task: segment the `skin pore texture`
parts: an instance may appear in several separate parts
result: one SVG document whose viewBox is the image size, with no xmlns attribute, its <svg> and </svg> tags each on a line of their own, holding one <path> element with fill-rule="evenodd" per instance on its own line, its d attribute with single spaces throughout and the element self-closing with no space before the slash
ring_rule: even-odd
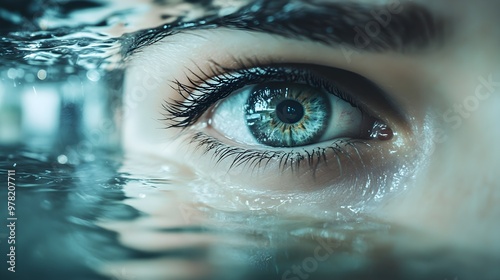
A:
<svg viewBox="0 0 500 280">
<path fill-rule="evenodd" d="M 500 57 L 498 53 L 500 34 L 495 13 L 500 6 L 494 1 L 484 1 L 477 4 L 465 1 L 443 1 L 426 7 L 438 14 L 445 14 L 453 30 L 442 45 L 431 47 L 422 52 L 407 54 L 392 52 L 377 53 L 360 50 L 346 55 L 346 51 L 322 43 L 283 37 L 264 33 L 220 28 L 204 30 L 192 30 L 166 37 L 155 44 L 145 47 L 129 58 L 126 73 L 124 105 L 124 145 L 127 153 L 168 159 L 187 172 L 205 180 L 202 185 L 213 185 L 211 192 L 221 195 L 217 207 L 224 208 L 223 202 L 235 196 L 262 197 L 270 208 L 280 199 L 288 201 L 273 208 L 279 213 L 306 216 L 325 217 L 350 205 L 364 215 L 423 231 L 452 244 L 495 251 L 499 249 L 500 188 L 498 182 L 499 153 L 496 144 L 500 131 L 497 121 L 500 117 Z M 265 166 L 249 168 L 244 165 L 232 168 L 230 160 L 215 164 L 210 153 L 205 154 L 190 141 L 197 131 L 205 131 L 214 137 L 224 138 L 201 121 L 188 129 L 166 128 L 168 124 L 164 120 L 164 101 L 185 100 L 176 90 L 173 80 L 186 83 L 204 73 L 210 73 L 214 62 L 226 68 L 239 68 L 235 59 L 255 59 L 266 64 L 288 63 L 321 65 L 347 70 L 358 74 L 376 83 L 403 114 L 404 118 L 395 117 L 366 100 L 360 101 L 372 110 L 371 115 L 385 121 L 396 134 L 390 141 L 374 141 L 358 147 L 361 161 L 349 162 L 347 158 L 342 159 L 343 172 L 339 171 L 336 159 L 329 167 L 320 166 L 314 173 L 306 163 L 297 171 L 280 167 L 277 161 Z M 367 195 L 360 190 L 367 186 L 369 190 Z M 348 153 L 357 152 L 351 148 Z"/>
</svg>

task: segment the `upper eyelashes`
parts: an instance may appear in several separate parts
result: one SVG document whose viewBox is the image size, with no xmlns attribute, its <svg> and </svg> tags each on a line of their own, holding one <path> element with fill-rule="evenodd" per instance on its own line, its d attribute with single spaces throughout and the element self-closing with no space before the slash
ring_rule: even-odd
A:
<svg viewBox="0 0 500 280">
<path fill-rule="evenodd" d="M 217 64 L 211 70 L 210 74 L 204 72 L 200 69 L 201 74 L 197 74 L 190 70 L 191 76 L 187 76 L 188 83 L 183 83 L 177 80 L 172 87 L 175 90 L 182 96 L 182 100 L 174 100 L 166 101 L 163 106 L 166 113 L 164 115 L 167 122 L 167 127 L 173 127 L 184 128 L 195 123 L 201 116 L 205 112 L 218 101 L 228 96 L 235 91 L 247 85 L 273 81 L 288 82 L 299 82 L 322 88 L 344 100 L 354 106 L 359 106 L 354 102 L 352 97 L 341 90 L 332 83 L 328 83 L 326 80 L 314 75 L 310 71 L 291 65 L 261 66 L 253 66 L 242 61 L 238 61 L 239 69 L 231 69 L 225 68 Z M 251 61 L 250 63 L 259 63 Z"/>
</svg>

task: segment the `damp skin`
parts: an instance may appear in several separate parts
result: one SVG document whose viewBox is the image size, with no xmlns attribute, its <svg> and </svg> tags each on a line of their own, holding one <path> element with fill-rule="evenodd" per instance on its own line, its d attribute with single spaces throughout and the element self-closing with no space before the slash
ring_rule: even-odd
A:
<svg viewBox="0 0 500 280">
<path fill-rule="evenodd" d="M 208 61 L 213 60 L 228 67 L 235 66 L 232 57 L 257 57 L 262 61 L 273 61 L 317 64 L 347 69 L 368 78 L 378 84 L 405 115 L 406 125 L 392 117 L 388 123 L 390 130 L 382 126 L 372 131 L 383 145 L 371 156 L 369 151 L 362 151 L 363 159 L 355 169 L 370 169 L 379 172 L 377 176 L 359 173 L 357 178 L 370 178 L 373 184 L 383 186 L 381 190 L 374 190 L 352 177 L 352 181 L 343 182 L 327 179 L 332 174 L 331 170 L 320 171 L 315 180 L 305 179 L 304 173 L 287 177 L 288 173 L 267 167 L 268 172 L 244 176 L 243 169 L 227 171 L 229 166 L 219 162 L 217 169 L 207 168 L 205 175 L 220 183 L 220 188 L 233 187 L 243 190 L 251 189 L 288 191 L 291 185 L 294 192 L 304 192 L 305 203 L 319 204 L 316 213 L 335 204 L 350 204 L 357 195 L 348 195 L 335 186 L 340 186 L 362 190 L 359 194 L 375 192 L 376 198 L 367 202 L 358 196 L 357 201 L 376 215 L 402 223 L 424 228 L 437 234 L 450 234 L 468 244 L 464 235 L 457 228 L 464 228 L 470 233 L 476 232 L 473 226 L 482 221 L 488 230 L 483 232 L 486 239 L 499 229 L 486 223 L 498 210 L 490 204 L 470 206 L 475 208 L 460 219 L 456 211 L 449 210 L 441 211 L 443 202 L 437 198 L 449 192 L 446 200 L 461 209 L 460 205 L 470 205 L 469 199 L 460 192 L 452 192 L 452 186 L 465 190 L 475 190 L 485 176 L 490 176 L 495 161 L 468 169 L 470 184 L 465 184 L 447 173 L 445 161 L 458 166 L 470 161 L 465 159 L 448 161 L 454 156 L 469 154 L 469 158 L 476 158 L 476 154 L 458 147 L 472 134 L 468 131 L 476 131 L 488 123 L 487 110 L 497 103 L 495 96 L 470 119 L 471 123 L 458 130 L 452 130 L 445 145 L 437 145 L 435 127 L 448 125 L 439 115 L 455 103 L 460 104 L 467 94 L 480 84 L 477 77 L 494 80 L 497 72 L 493 61 L 487 62 L 481 52 L 471 52 L 471 58 L 482 62 L 473 67 L 463 64 L 458 55 L 467 48 L 493 53 L 481 43 L 483 36 L 473 32 L 465 32 L 459 35 L 452 33 L 439 38 L 429 46 L 418 45 L 422 47 L 420 52 L 408 53 L 378 52 L 366 49 L 332 48 L 327 44 L 281 36 L 265 29 L 259 32 L 240 31 L 221 27 L 216 29 L 168 35 L 160 42 L 146 46 L 140 52 L 131 56 L 127 77 L 127 86 L 131 87 L 147 78 L 157 80 L 157 88 L 149 91 L 148 97 L 137 106 L 133 120 L 126 124 L 125 142 L 130 146 L 155 147 L 167 157 L 177 157 L 196 162 L 197 169 L 203 172 L 204 166 L 213 166 L 213 162 L 183 144 L 193 139 L 189 137 L 174 140 L 168 140 L 179 133 L 159 130 L 161 123 L 154 123 L 150 119 L 161 119 L 161 102 L 168 98 L 181 99 L 175 92 L 169 90 L 170 83 L 164 77 L 174 77 L 186 83 L 187 79 L 183 69 L 210 69 Z M 448 20 L 446 30 L 454 29 L 458 26 L 467 26 L 467 30 L 474 30 L 482 25 L 475 12 L 468 13 L 466 9 L 456 9 Z M 434 17 L 443 19 L 442 12 L 447 9 L 439 4 L 430 5 L 426 7 Z M 471 15 L 468 21 L 458 24 L 452 20 L 463 14 Z M 497 188 L 494 184 L 482 190 L 495 196 Z M 461 38 L 471 38 L 467 44 L 458 46 L 455 42 Z M 487 39 L 495 43 L 498 36 L 492 35 Z M 375 117 L 382 117 L 386 111 L 381 109 Z M 173 49 L 168 46 L 173 43 L 180 47 Z M 442 222 L 436 218 L 435 213 L 440 213 Z M 378 106 L 380 102 L 372 104 L 366 100 L 367 105 Z M 262 48 L 251 48 L 258 42 Z M 485 129 L 490 133 L 494 136 L 495 130 Z M 479 218 L 475 213 L 486 213 Z M 316 192 L 311 196 L 311 186 Z M 338 178 L 341 172 L 332 175 Z M 391 197 L 394 191 L 400 194 Z M 181 61 L 178 57 L 189 58 Z"/>
</svg>

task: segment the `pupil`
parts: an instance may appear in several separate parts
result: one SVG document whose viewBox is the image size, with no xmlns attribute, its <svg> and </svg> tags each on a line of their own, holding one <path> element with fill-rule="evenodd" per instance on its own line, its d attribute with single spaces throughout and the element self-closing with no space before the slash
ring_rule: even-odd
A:
<svg viewBox="0 0 500 280">
<path fill-rule="evenodd" d="M 294 100 L 286 99 L 288 100 L 281 101 L 276 107 L 276 114 L 279 120 L 285 123 L 292 124 L 296 123 L 300 121 L 304 115 L 304 107 L 298 102 Z"/>
</svg>

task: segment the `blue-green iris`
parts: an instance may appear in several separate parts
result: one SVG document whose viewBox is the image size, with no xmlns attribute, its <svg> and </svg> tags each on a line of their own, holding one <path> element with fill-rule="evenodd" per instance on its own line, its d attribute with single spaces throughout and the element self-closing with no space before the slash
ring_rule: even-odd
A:
<svg viewBox="0 0 500 280">
<path fill-rule="evenodd" d="M 331 118 L 330 99 L 325 92 L 316 88 L 302 84 L 298 84 L 278 82 L 264 84 L 254 87 L 251 91 L 245 106 L 245 113 L 246 123 L 251 133 L 259 143 L 269 146 L 276 147 L 292 147 L 309 145 L 318 141 L 324 133 Z"/>
</svg>

